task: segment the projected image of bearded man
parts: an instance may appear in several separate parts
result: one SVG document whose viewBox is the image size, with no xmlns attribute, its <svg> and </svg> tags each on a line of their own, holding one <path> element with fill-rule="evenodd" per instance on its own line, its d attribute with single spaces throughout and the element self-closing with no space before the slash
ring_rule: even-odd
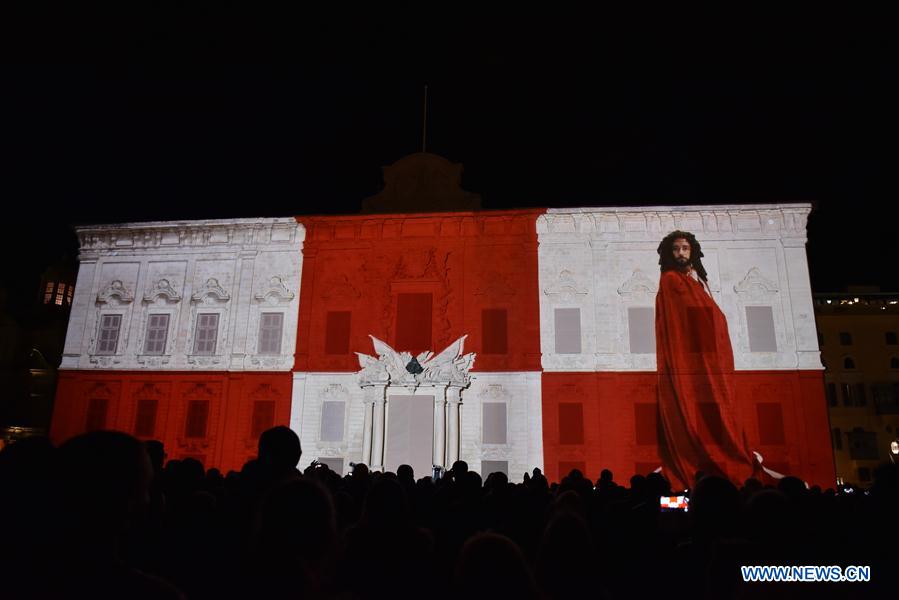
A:
<svg viewBox="0 0 899 600">
<path fill-rule="evenodd" d="M 666 236 L 658 247 L 661 275 L 656 301 L 656 341 L 657 347 L 660 454 L 665 475 L 676 489 L 690 487 L 697 471 L 726 477 L 738 485 L 757 471 L 737 409 L 734 382 L 734 359 L 725 316 L 714 300 L 701 259 L 703 255 L 700 244 L 690 232 L 676 231 Z"/>
</svg>

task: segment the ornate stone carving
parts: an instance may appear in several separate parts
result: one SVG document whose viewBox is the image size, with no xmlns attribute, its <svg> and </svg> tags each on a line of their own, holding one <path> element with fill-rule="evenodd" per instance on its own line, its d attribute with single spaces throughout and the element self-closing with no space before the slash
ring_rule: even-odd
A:
<svg viewBox="0 0 899 600">
<path fill-rule="evenodd" d="M 298 226 L 293 218 L 259 219 L 204 220 L 185 222 L 134 223 L 118 225 L 80 227 L 76 229 L 82 251 L 95 252 L 146 249 L 166 249 L 174 247 L 228 246 L 246 249 L 272 244 L 294 243 Z"/>
<path fill-rule="evenodd" d="M 509 394 L 502 384 L 487 384 L 478 394 L 478 398 L 482 401 L 504 401 L 508 399 Z"/>
<path fill-rule="evenodd" d="M 346 275 L 340 275 L 327 283 L 326 288 L 321 297 L 327 300 L 357 300 L 361 295 L 360 291 L 350 283 Z"/>
<path fill-rule="evenodd" d="M 622 296 L 645 295 L 656 295 L 658 287 L 657 281 L 654 281 L 639 269 L 635 269 L 629 279 L 622 283 L 618 290 L 618 294 Z"/>
<path fill-rule="evenodd" d="M 168 365 L 171 359 L 171 355 L 146 355 L 140 354 L 136 356 L 137 362 L 141 365 L 147 367 L 158 367 Z"/>
<path fill-rule="evenodd" d="M 294 293 L 290 292 L 283 282 L 281 276 L 275 276 L 271 278 L 267 287 L 255 295 L 255 299 L 260 302 L 268 300 L 277 302 L 282 301 L 291 301 L 294 297 Z"/>
<path fill-rule="evenodd" d="M 544 294 L 548 296 L 554 296 L 564 301 L 569 301 L 578 297 L 588 295 L 588 289 L 581 285 L 576 281 L 572 272 L 568 270 L 562 270 L 559 274 L 558 281 L 544 289 Z"/>
<path fill-rule="evenodd" d="M 187 357 L 187 363 L 204 367 L 210 367 L 222 364 L 223 358 L 217 355 L 195 355 L 189 354 Z"/>
<path fill-rule="evenodd" d="M 126 288 L 121 280 L 113 280 L 107 288 L 98 294 L 97 299 L 97 304 L 121 304 L 133 302 L 134 297 L 132 292 Z"/>
<path fill-rule="evenodd" d="M 174 303 L 181 300 L 181 295 L 175 290 L 167 279 L 160 279 L 145 295 L 143 299 L 144 303 L 152 303 L 161 297 L 165 297 L 167 302 Z"/>
<path fill-rule="evenodd" d="M 736 284 L 734 287 L 735 292 L 741 296 L 756 297 L 766 296 L 772 294 L 776 294 L 778 291 L 777 285 L 761 275 L 758 267 L 752 267 L 747 273 L 743 280 Z"/>
<path fill-rule="evenodd" d="M 371 335 L 377 358 L 361 353 L 356 353 L 362 370 L 358 374 L 360 386 L 397 385 L 413 389 L 421 385 L 441 385 L 467 387 L 471 381 L 469 373 L 476 357 L 475 353 L 462 354 L 466 336 L 462 336 L 436 356 L 430 351 L 423 352 L 414 358 L 421 370 L 414 368 L 413 357 L 410 352 L 397 352 L 387 344 Z"/>
<path fill-rule="evenodd" d="M 194 293 L 191 297 L 192 301 L 197 303 L 204 302 L 208 298 L 221 302 L 226 302 L 230 299 L 230 295 L 222 288 L 217 279 L 213 278 L 209 278 L 204 286 Z"/>
<path fill-rule="evenodd" d="M 319 392 L 319 398 L 323 401 L 346 401 L 350 399 L 350 394 L 346 387 L 340 384 L 331 383 Z"/>
<path fill-rule="evenodd" d="M 484 296 L 492 300 L 507 300 L 516 294 L 515 289 L 510 286 L 502 274 L 494 271 L 485 276 L 485 281 L 479 286 L 475 292 L 475 296 Z"/>
</svg>

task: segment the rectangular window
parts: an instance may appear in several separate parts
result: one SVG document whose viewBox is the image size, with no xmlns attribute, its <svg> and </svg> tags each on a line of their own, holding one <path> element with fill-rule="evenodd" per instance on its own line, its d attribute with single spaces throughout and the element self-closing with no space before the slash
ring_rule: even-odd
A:
<svg viewBox="0 0 899 600">
<path fill-rule="evenodd" d="M 276 355 L 281 353 L 281 344 L 283 328 L 283 313 L 262 313 L 260 319 L 259 343 L 258 350 L 259 354 L 271 354 Z"/>
<path fill-rule="evenodd" d="M 53 295 L 54 287 L 54 282 L 48 282 L 46 286 L 44 297 L 44 303 L 47 304 L 51 303 Z"/>
<path fill-rule="evenodd" d="M 64 283 L 60 283 L 57 287 L 56 294 L 55 304 L 62 306 L 65 294 L 66 285 Z"/>
<path fill-rule="evenodd" d="M 263 432 L 274 426 L 275 406 L 275 401 L 261 400 L 253 402 L 253 409 L 250 435 L 252 439 L 258 439 Z"/>
<path fill-rule="evenodd" d="M 152 399 L 138 400 L 134 431 L 134 435 L 138 437 L 148 437 L 152 438 L 155 434 L 155 429 L 158 407 L 158 400 Z"/>
<path fill-rule="evenodd" d="M 193 354 L 198 355 L 211 355 L 215 354 L 216 348 L 219 317 L 218 313 L 199 313 L 197 317 L 195 333 Z"/>
<path fill-rule="evenodd" d="M 635 354 L 651 354 L 656 352 L 654 309 L 653 307 L 632 307 L 628 309 L 628 324 L 630 348 L 630 353 Z"/>
<path fill-rule="evenodd" d="M 185 437 L 190 438 L 206 438 L 207 426 L 209 412 L 209 401 L 189 401 L 187 415 L 185 433 Z"/>
<path fill-rule="evenodd" d="M 507 345 L 507 310 L 503 309 L 482 309 L 482 352 L 485 354 L 506 354 L 508 350 Z"/>
<path fill-rule="evenodd" d="M 688 306 L 685 311 L 686 321 L 687 351 L 691 353 L 715 353 L 717 348 L 714 312 L 712 308 L 699 306 Z"/>
<path fill-rule="evenodd" d="M 841 387 L 842 397 L 844 406 L 854 406 L 854 401 L 852 388 L 849 383 L 842 383 L 840 387 Z"/>
<path fill-rule="evenodd" d="M 885 332 L 885 343 L 888 345 L 899 345 L 899 340 L 897 340 L 897 333 L 894 331 Z"/>
<path fill-rule="evenodd" d="M 144 350 L 144 354 L 151 355 L 161 355 L 165 353 L 170 316 L 167 314 L 151 314 L 148 318 Z"/>
<path fill-rule="evenodd" d="M 116 353 L 122 318 L 119 314 L 102 315 L 99 333 L 99 337 L 96 350 L 96 354 L 101 355 L 112 355 Z"/>
<path fill-rule="evenodd" d="M 558 354 L 580 354 L 582 350 L 581 339 L 580 308 L 556 308 L 554 312 L 555 338 L 555 352 Z"/>
<path fill-rule="evenodd" d="M 847 332 L 839 332 L 840 345 L 852 345 L 852 337 L 851 333 Z"/>
<path fill-rule="evenodd" d="M 67 289 L 66 298 L 67 296 L 67 305 L 71 306 L 73 299 L 74 285 L 69 285 Z"/>
<path fill-rule="evenodd" d="M 777 352 L 777 347 L 773 311 L 771 306 L 746 306 L 746 312 L 750 352 Z"/>
<path fill-rule="evenodd" d="M 338 442 L 343 441 L 344 435 L 345 401 L 324 401 L 322 404 L 322 412 L 320 434 L 320 439 L 324 442 Z"/>
<path fill-rule="evenodd" d="M 854 400 L 856 406 L 866 406 L 867 401 L 866 392 L 866 387 L 864 383 L 857 383 L 855 387 L 855 395 Z"/>
<path fill-rule="evenodd" d="M 507 444 L 507 405 L 503 402 L 486 402 L 482 404 L 482 443 L 489 444 Z"/>
<path fill-rule="evenodd" d="M 402 293 L 397 295 L 396 330 L 396 350 L 401 351 L 408 351 L 415 353 L 431 349 L 432 319 L 432 293 Z"/>
<path fill-rule="evenodd" d="M 88 405 L 85 428 L 88 431 L 93 431 L 105 429 L 108 410 L 109 400 L 104 398 L 90 398 Z"/>
<path fill-rule="evenodd" d="M 349 348 L 351 327 L 351 312 L 347 311 L 328 311 L 326 317 L 325 354 L 334 355 L 340 355 L 349 353 Z"/>
<path fill-rule="evenodd" d="M 559 440 L 560 444 L 584 444 L 583 406 L 581 403 L 568 403 L 564 402 L 558 404 L 559 426 Z"/>
<path fill-rule="evenodd" d="M 829 405 L 833 407 L 838 405 L 837 391 L 835 383 L 828 383 L 826 389 L 828 401 Z"/>
<path fill-rule="evenodd" d="M 850 456 L 851 460 L 879 460 L 879 449 L 876 442 L 876 433 L 871 431 L 866 431 L 860 428 L 856 428 L 848 434 L 850 447 Z"/>
</svg>

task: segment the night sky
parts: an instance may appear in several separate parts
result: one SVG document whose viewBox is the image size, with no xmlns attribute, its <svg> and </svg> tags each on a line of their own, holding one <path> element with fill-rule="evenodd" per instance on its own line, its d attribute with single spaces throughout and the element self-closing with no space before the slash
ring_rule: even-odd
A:
<svg viewBox="0 0 899 600">
<path fill-rule="evenodd" d="M 580 14 L 556 7 L 551 14 L 449 3 L 425 11 L 415 5 L 356 9 L 344 5 L 331 14 L 279 13 L 225 2 L 202 10 L 149 7 L 122 15 L 46 14 L 13 31 L 2 67 L 0 184 L 5 205 L 25 218 L 23 227 L 7 219 L 13 272 L 3 280 L 15 298 L 35 299 L 38 275 L 46 265 L 77 250 L 71 224 L 357 212 L 362 199 L 381 190 L 381 167 L 421 148 L 422 88 L 429 84 L 428 150 L 464 164 L 463 188 L 481 194 L 484 208 L 813 202 L 808 246 L 814 291 L 835 291 L 857 283 L 899 292 L 895 217 L 886 217 L 897 191 L 899 128 L 895 37 L 890 19 L 876 15 L 704 15 L 704 23 L 690 15 Z"/>
</svg>

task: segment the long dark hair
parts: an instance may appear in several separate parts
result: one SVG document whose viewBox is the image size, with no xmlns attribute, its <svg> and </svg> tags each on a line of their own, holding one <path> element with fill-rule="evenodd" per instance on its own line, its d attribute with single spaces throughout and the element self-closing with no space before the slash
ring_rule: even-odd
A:
<svg viewBox="0 0 899 600">
<path fill-rule="evenodd" d="M 665 236 L 659 245 L 657 251 L 660 257 L 659 264 L 662 272 L 679 268 L 674 259 L 672 246 L 674 241 L 681 238 L 687 240 L 691 247 L 691 265 L 703 281 L 707 282 L 707 272 L 702 264 L 701 259 L 704 255 L 701 250 L 700 244 L 692 233 L 676 230 Z"/>
</svg>

